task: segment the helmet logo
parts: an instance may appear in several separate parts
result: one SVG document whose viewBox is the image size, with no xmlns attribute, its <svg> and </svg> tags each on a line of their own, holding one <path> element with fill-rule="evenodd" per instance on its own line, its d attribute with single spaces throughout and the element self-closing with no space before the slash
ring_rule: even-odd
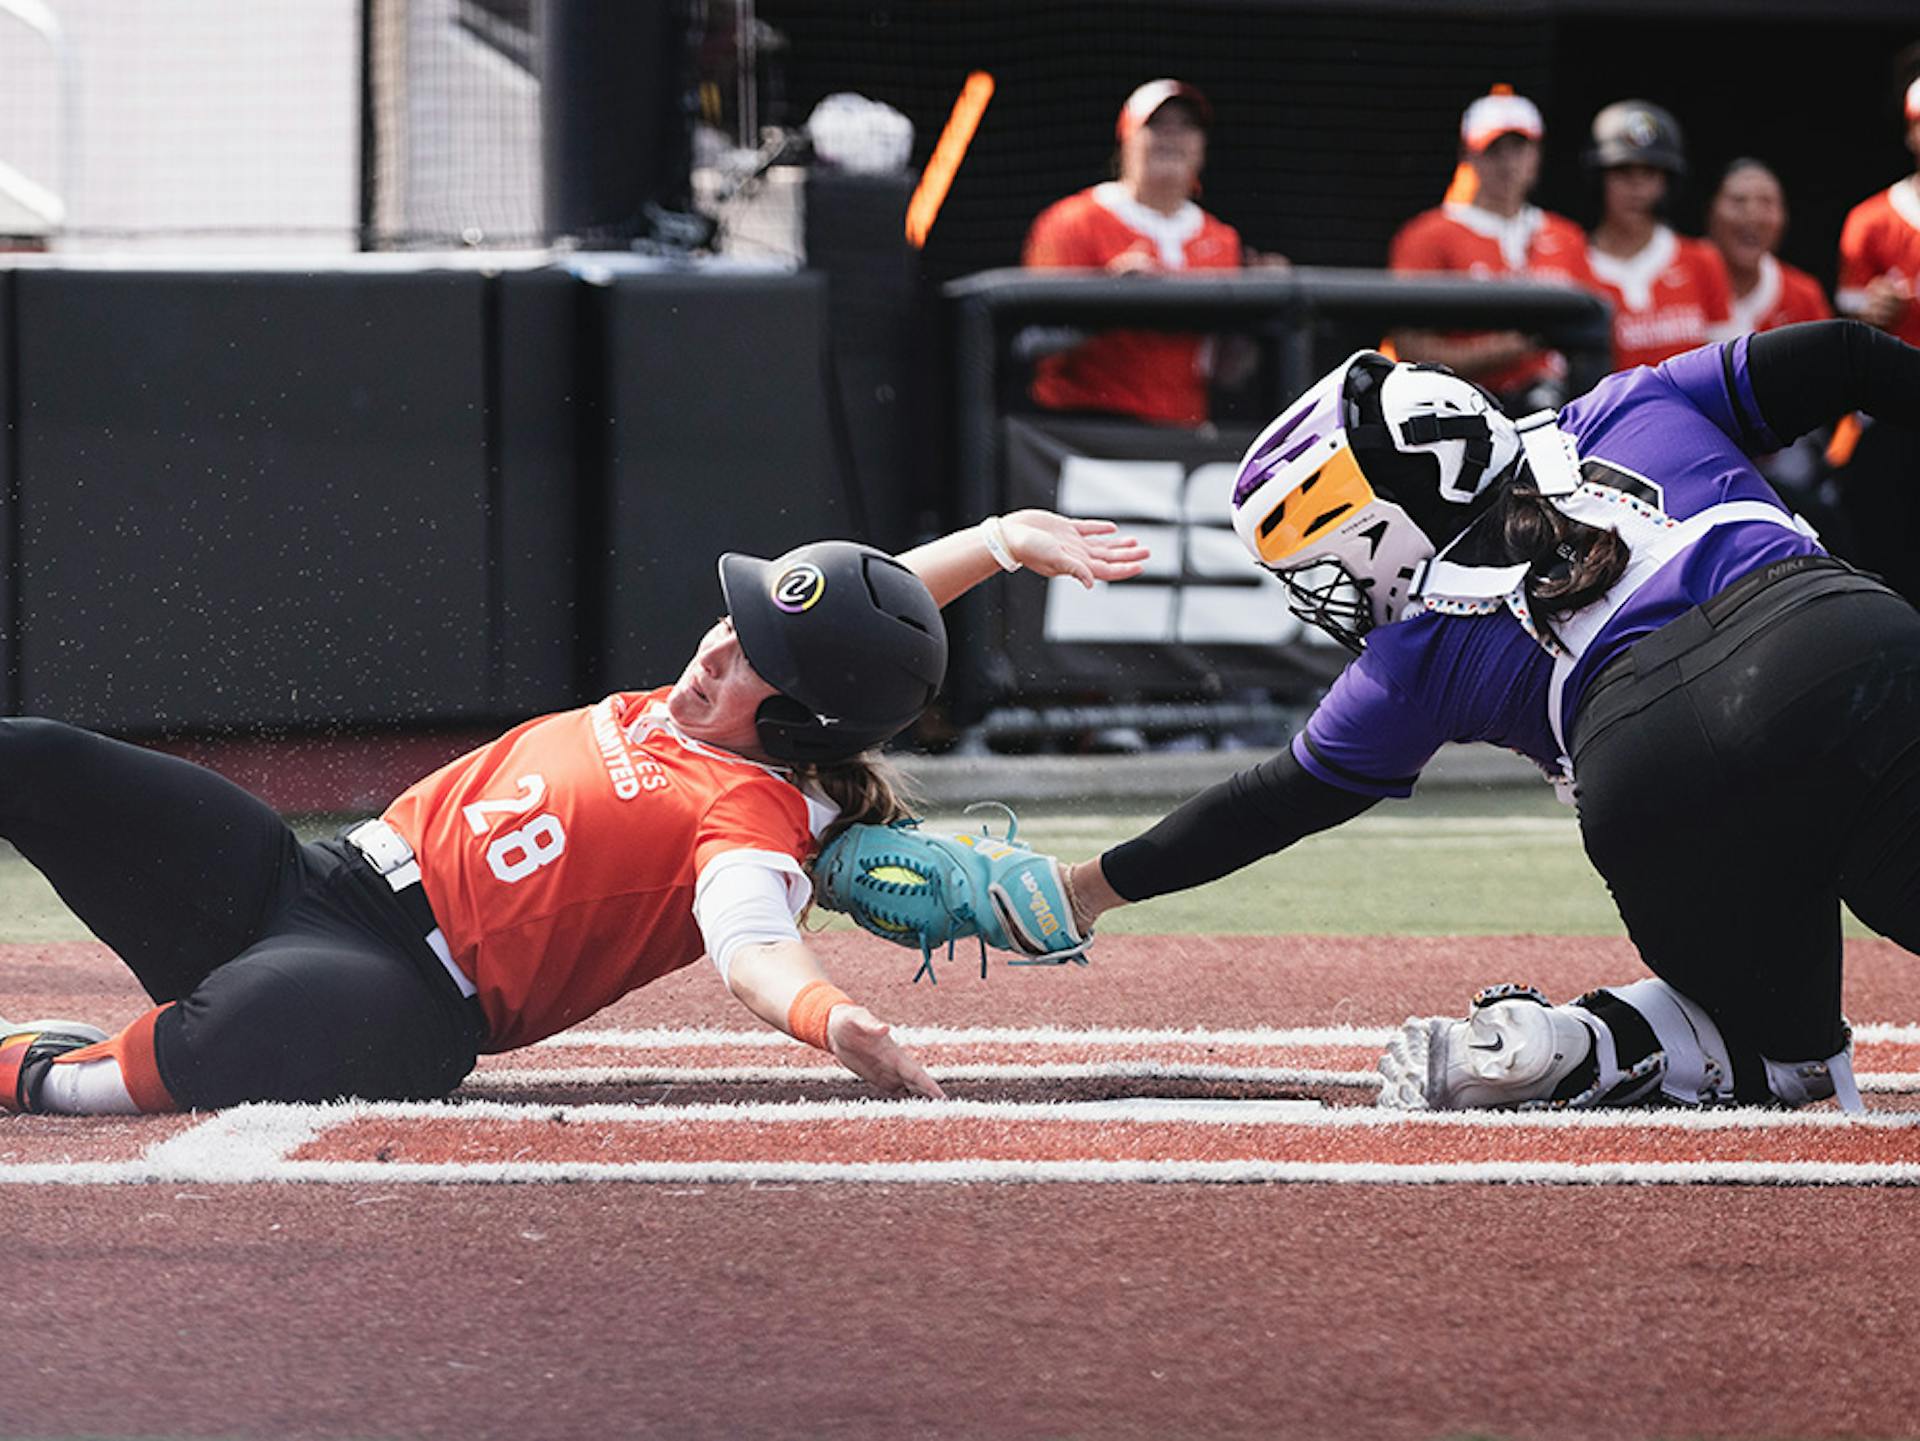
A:
<svg viewBox="0 0 1920 1441">
<path fill-rule="evenodd" d="M 818 566 L 809 562 L 802 562 L 789 567 L 774 580 L 770 592 L 774 605 L 783 612 L 798 613 L 806 611 L 818 602 L 826 586 L 825 576 Z"/>
<path fill-rule="evenodd" d="M 1627 118 L 1625 124 L 1625 134 L 1630 143 L 1639 148 L 1645 148 L 1654 144 L 1658 137 L 1658 127 L 1655 118 L 1646 111 L 1634 111 Z"/>
</svg>

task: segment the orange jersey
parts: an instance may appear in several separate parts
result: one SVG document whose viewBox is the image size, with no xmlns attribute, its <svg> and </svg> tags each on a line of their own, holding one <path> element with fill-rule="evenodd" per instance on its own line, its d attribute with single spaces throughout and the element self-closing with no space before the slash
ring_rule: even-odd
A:
<svg viewBox="0 0 1920 1441">
<path fill-rule="evenodd" d="M 777 866 L 799 868 L 831 812 L 815 805 L 781 772 L 687 739 L 666 719 L 664 689 L 611 696 L 589 707 L 536 718 L 428 776 L 396 799 L 383 816 L 414 848 L 428 900 L 457 965 L 475 984 L 495 1052 L 527 1045 L 593 1014 L 626 993 L 699 958 L 705 947 L 692 910 L 701 869 L 723 853 L 744 850 L 766 853 Z"/>
<path fill-rule="evenodd" d="M 1446 272 L 1501 279 L 1539 279 L 1594 289 L 1583 232 L 1569 219 L 1527 205 L 1514 217 L 1502 217 L 1473 205 L 1451 202 L 1413 217 L 1395 234 L 1389 250 L 1389 269 L 1406 272 Z M 1473 378 L 1498 393 L 1521 389 L 1542 379 L 1564 377 L 1566 360 L 1556 352 L 1542 350 L 1500 370 Z"/>
<path fill-rule="evenodd" d="M 1589 263 L 1600 289 L 1614 306 L 1614 357 L 1617 370 L 1657 363 L 1679 353 L 1732 335 L 1730 287 L 1720 253 L 1708 242 L 1681 237 L 1663 225 L 1637 255 L 1623 259 L 1589 248 Z"/>
<path fill-rule="evenodd" d="M 1892 327 L 1892 333 L 1907 343 L 1920 345 L 1920 305 L 1912 298 L 1920 288 L 1920 186 L 1910 177 L 1858 204 L 1848 215 L 1841 235 L 1837 298 L 1842 312 L 1853 313 L 1860 307 L 1867 282 L 1878 277 L 1890 278 L 1910 299 Z"/>
<path fill-rule="evenodd" d="M 1767 255 L 1761 258 L 1760 278 L 1753 291 L 1732 300 L 1732 324 L 1736 333 L 1759 332 L 1790 324 L 1831 318 L 1832 312 L 1822 288 L 1813 276 Z"/>
<path fill-rule="evenodd" d="M 1031 394 L 1037 403 L 1051 409 L 1090 409 L 1132 415 L 1166 424 L 1197 425 L 1207 420 L 1210 349 L 1202 337 L 1150 331 L 1112 331 L 1097 335 L 1066 351 L 1037 361 Z M 1023 261 L 1026 266 L 1104 268 L 1124 254 L 1146 257 L 1154 270 L 1169 272 L 1241 266 L 1241 243 L 1237 231 L 1190 202 L 1169 217 L 1138 203 L 1116 182 L 1107 182 L 1058 201 L 1035 218 L 1026 240 Z"/>
</svg>

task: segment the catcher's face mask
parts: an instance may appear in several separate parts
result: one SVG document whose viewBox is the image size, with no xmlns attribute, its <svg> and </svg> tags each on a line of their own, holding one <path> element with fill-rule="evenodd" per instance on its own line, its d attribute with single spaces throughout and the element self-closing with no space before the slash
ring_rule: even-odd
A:
<svg viewBox="0 0 1920 1441">
<path fill-rule="evenodd" d="M 1484 391 L 1438 367 L 1397 364 L 1375 351 L 1358 352 L 1300 397 L 1257 438 L 1241 462 L 1232 500 L 1234 528 L 1257 562 L 1280 576 L 1295 613 L 1357 652 L 1367 631 L 1400 618 L 1428 561 L 1480 514 L 1521 451 L 1517 434 Z"/>
</svg>

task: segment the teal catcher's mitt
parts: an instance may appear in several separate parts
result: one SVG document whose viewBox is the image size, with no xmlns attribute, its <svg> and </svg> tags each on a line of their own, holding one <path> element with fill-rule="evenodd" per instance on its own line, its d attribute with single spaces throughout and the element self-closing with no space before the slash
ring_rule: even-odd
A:
<svg viewBox="0 0 1920 1441">
<path fill-rule="evenodd" d="M 983 975 L 987 946 L 1021 953 L 1011 964 L 1085 963 L 1084 951 L 1091 938 L 1077 933 L 1061 867 L 1055 859 L 1016 841 L 1011 811 L 1007 836 L 923 830 L 918 820 L 850 826 L 823 849 L 814 866 L 815 896 L 825 907 L 846 913 L 865 930 L 895 943 L 919 949 L 924 959 L 919 973 L 933 979 L 933 948 L 971 937 L 980 940 Z"/>
</svg>

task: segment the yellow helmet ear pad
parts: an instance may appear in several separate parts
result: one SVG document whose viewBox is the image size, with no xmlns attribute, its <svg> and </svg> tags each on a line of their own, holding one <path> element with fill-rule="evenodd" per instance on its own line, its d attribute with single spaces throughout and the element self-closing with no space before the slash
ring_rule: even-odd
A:
<svg viewBox="0 0 1920 1441">
<path fill-rule="evenodd" d="M 1324 538 L 1331 526 L 1372 504 L 1376 497 L 1361 471 L 1351 445 L 1343 444 L 1312 474 L 1288 492 L 1255 528 L 1254 542 L 1262 564 L 1278 568 Z"/>
</svg>

